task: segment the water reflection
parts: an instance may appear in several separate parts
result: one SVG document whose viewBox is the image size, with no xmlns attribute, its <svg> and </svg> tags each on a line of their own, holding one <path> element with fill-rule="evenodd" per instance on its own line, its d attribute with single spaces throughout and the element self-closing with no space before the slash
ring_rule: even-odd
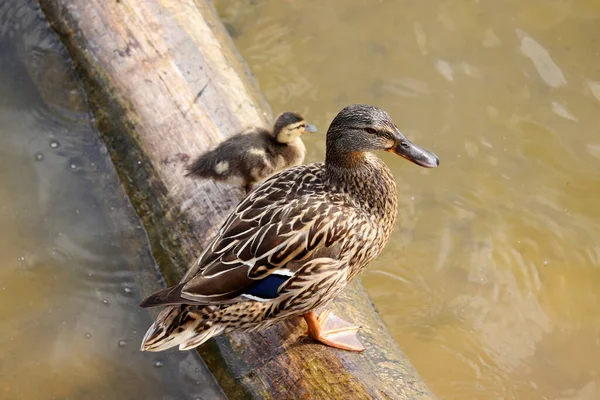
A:
<svg viewBox="0 0 600 400">
<path fill-rule="evenodd" d="M 0 384 L 0 397 L 4 399 L 97 398 L 128 399 L 220 398 L 196 353 L 169 352 L 158 355 L 139 352 L 139 343 L 152 317 L 138 308 L 140 285 L 157 288 L 159 280 L 151 259 L 146 238 L 138 219 L 128 202 L 104 148 L 93 130 L 81 88 L 56 38 L 47 26 L 34 1 L 6 0 L 0 3 L 0 236 Z"/>
<path fill-rule="evenodd" d="M 599 124 L 600 73 L 597 67 L 600 3 L 591 0 L 550 2 L 518 1 L 493 2 L 442 0 L 419 2 L 340 0 L 325 2 L 263 0 L 258 2 L 220 0 L 215 3 L 226 23 L 236 32 L 235 41 L 275 111 L 298 110 L 324 128 L 340 108 L 351 102 L 373 103 L 387 109 L 409 139 L 436 152 L 441 157 L 441 167 L 434 171 L 421 170 L 395 158 L 383 154 L 397 178 L 401 204 L 396 231 L 387 249 L 366 274 L 364 281 L 398 343 L 437 395 L 445 399 L 498 398 L 513 399 L 594 399 L 600 397 L 600 250 L 600 230 L 600 140 L 597 132 Z M 308 137 L 308 161 L 324 159 L 323 136 Z"/>
</svg>

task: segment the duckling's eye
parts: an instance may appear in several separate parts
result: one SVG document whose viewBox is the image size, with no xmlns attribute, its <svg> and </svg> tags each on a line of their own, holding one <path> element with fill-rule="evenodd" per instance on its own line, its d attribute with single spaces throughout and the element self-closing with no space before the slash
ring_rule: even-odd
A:
<svg viewBox="0 0 600 400">
<path fill-rule="evenodd" d="M 377 130 L 373 128 L 369 127 L 365 128 L 365 131 L 370 134 L 377 134 Z"/>
</svg>

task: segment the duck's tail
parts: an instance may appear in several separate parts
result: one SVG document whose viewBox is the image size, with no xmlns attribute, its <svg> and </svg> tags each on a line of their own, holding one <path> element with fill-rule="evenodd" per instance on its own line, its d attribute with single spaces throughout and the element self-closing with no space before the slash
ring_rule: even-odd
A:
<svg viewBox="0 0 600 400">
<path fill-rule="evenodd" d="M 177 306 L 169 306 L 160 313 L 153 325 L 149 328 L 142 341 L 141 348 L 142 351 L 151 351 L 156 352 L 166 350 L 172 347 L 179 346 L 179 350 L 187 350 L 200 345 L 209 339 L 222 333 L 225 327 L 215 321 L 220 307 L 212 306 L 202 306 L 202 307 L 183 305 Z"/>
<path fill-rule="evenodd" d="M 230 176 L 231 166 L 229 161 L 222 156 L 221 152 L 214 150 L 203 154 L 196 158 L 191 164 L 186 167 L 187 172 L 185 176 L 202 178 L 225 179 Z"/>
</svg>

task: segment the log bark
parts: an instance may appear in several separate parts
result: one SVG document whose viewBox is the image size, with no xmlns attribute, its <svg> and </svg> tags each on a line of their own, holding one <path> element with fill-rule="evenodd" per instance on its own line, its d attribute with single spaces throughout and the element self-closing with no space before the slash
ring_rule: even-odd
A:
<svg viewBox="0 0 600 400">
<path fill-rule="evenodd" d="M 239 189 L 206 181 L 196 181 L 182 176 L 188 158 L 206 150 L 249 125 L 263 125 L 272 115 L 208 0 L 39 0 L 53 27 L 64 41 L 85 83 L 100 134 L 106 142 L 117 170 L 131 200 L 147 231 L 156 261 L 169 284 L 177 282 L 243 195 Z M 363 327 L 360 337 L 368 350 L 360 354 L 338 351 L 312 342 L 304 336 L 305 326 L 298 320 L 289 320 L 263 332 L 223 336 L 200 347 L 200 353 L 229 398 L 306 399 L 348 398 L 359 399 L 429 399 L 434 397 L 403 355 L 381 321 L 360 283 L 356 281 L 332 306 L 338 315 Z"/>
</svg>

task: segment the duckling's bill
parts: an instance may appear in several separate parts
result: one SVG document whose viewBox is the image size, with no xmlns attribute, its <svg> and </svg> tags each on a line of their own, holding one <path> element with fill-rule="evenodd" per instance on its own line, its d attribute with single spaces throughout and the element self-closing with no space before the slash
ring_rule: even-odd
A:
<svg viewBox="0 0 600 400">
<path fill-rule="evenodd" d="M 316 126 L 311 124 L 305 123 L 305 132 L 308 133 L 312 133 L 317 132 L 317 128 Z"/>
<path fill-rule="evenodd" d="M 404 158 L 420 166 L 427 168 L 434 168 L 439 166 L 439 158 L 433 153 L 414 144 L 404 137 L 398 130 L 394 138 L 394 145 L 390 148 L 386 150 Z"/>
</svg>

